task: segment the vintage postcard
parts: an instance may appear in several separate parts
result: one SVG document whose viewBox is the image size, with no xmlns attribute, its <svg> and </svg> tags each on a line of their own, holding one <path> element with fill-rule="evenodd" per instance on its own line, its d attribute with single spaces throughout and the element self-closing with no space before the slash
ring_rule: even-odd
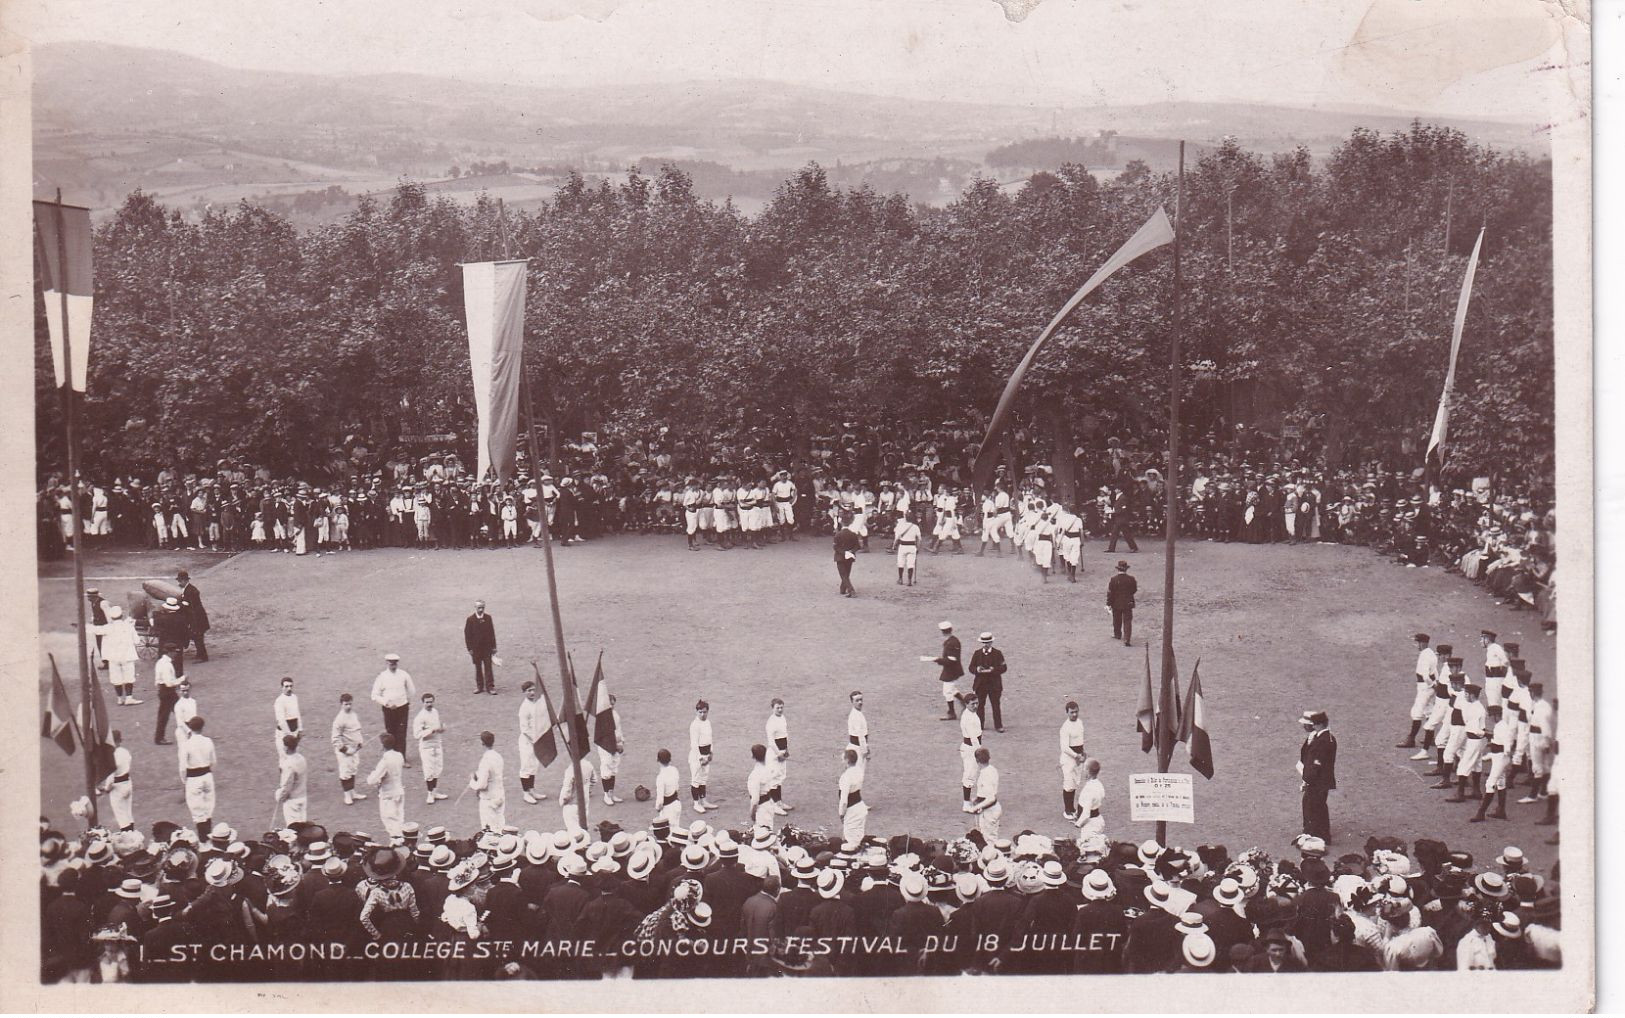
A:
<svg viewBox="0 0 1625 1018">
<path fill-rule="evenodd" d="M 5 387 L 3 672 L 22 698 L 7 720 L 2 1001 L 13 1010 L 1079 1011 L 1292 1010 L 1586 1011 L 1594 1005 L 1591 30 L 1584 6 L 1522 0 L 1248 0 L 1203 6 L 1156 0 L 526 0 L 500 5 L 13 0 L 0 8 Z"/>
</svg>

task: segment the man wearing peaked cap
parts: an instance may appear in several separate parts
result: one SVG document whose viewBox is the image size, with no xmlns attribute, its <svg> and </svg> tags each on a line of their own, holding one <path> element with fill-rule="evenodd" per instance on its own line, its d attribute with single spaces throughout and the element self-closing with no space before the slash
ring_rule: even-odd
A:
<svg viewBox="0 0 1625 1018">
<path fill-rule="evenodd" d="M 1438 679 L 1439 659 L 1437 653 L 1429 646 L 1430 637 L 1427 633 L 1417 632 L 1413 638 L 1417 651 L 1415 670 L 1415 688 L 1410 713 L 1410 727 L 1407 738 L 1395 748 L 1415 748 L 1417 735 L 1427 717 L 1434 698 L 1434 686 Z"/>
</svg>

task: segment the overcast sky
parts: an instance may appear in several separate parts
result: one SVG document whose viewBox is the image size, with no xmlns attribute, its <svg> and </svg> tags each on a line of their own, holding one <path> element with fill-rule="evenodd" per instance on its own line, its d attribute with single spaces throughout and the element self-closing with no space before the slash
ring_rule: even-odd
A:
<svg viewBox="0 0 1625 1018">
<path fill-rule="evenodd" d="M 177 50 L 231 66 L 330 73 L 415 72 L 472 79 L 587 83 L 754 77 L 895 95 L 1051 105 L 1217 99 L 1302 104 L 1340 103 L 1545 122 L 1586 70 L 1564 56 L 1565 31 L 1570 45 L 1584 34 L 1563 22 L 1560 5 L 1542 0 L 1025 0 L 509 0 L 475 5 L 433 0 L 20 0 L 34 7 L 19 11 L 13 1 L 12 29 L 36 41 L 95 40 Z"/>
</svg>

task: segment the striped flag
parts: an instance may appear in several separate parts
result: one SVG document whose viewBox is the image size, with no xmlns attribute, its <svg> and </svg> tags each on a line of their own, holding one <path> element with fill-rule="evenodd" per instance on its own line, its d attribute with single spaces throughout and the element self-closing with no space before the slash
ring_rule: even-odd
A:
<svg viewBox="0 0 1625 1018">
<path fill-rule="evenodd" d="M 1145 679 L 1136 716 L 1136 728 L 1140 732 L 1142 752 L 1150 752 L 1155 742 L 1155 710 L 1152 691 L 1152 682 L 1149 655 L 1149 644 L 1145 646 Z"/>
<path fill-rule="evenodd" d="M 71 342 L 72 380 L 74 391 L 85 392 L 93 306 L 92 231 L 88 209 L 35 200 L 34 205 L 39 269 L 57 388 L 65 386 L 67 369 L 63 355 L 64 337 L 64 303 L 68 319 L 66 340 Z"/>
<path fill-rule="evenodd" d="M 69 700 L 53 655 L 50 659 L 52 676 L 51 694 L 42 719 L 42 737 L 50 738 L 70 756 L 76 752 L 76 731 L 73 708 Z"/>
<path fill-rule="evenodd" d="M 558 722 L 548 691 L 536 664 L 532 662 L 537 684 L 541 691 L 548 714 L 549 724 L 543 735 L 534 742 L 533 749 L 542 767 L 550 766 L 559 754 L 555 732 Z"/>
<path fill-rule="evenodd" d="M 102 691 L 102 683 L 92 681 L 91 686 L 91 695 L 83 705 L 85 716 L 80 727 L 81 738 L 94 762 L 95 777 L 98 781 L 114 771 L 116 767 L 113 754 L 115 747 L 111 740 L 109 732 L 110 728 L 106 706 Z"/>
<path fill-rule="evenodd" d="M 1453 394 L 1457 360 L 1463 334 L 1466 316 L 1485 230 L 1481 228 L 1470 257 L 1460 292 L 1454 321 L 1447 373 L 1425 459 L 1425 467 L 1430 486 L 1437 488 L 1446 455 L 1446 444 L 1450 407 Z"/>
<path fill-rule="evenodd" d="M 1181 723 L 1180 738 L 1187 746 L 1191 767 L 1208 779 L 1212 778 L 1214 771 L 1211 748 L 1205 724 L 1205 709 L 1199 674 L 1199 662 L 1198 658 L 1186 696 L 1185 707 Z"/>
<path fill-rule="evenodd" d="M 1173 746 L 1179 741 L 1182 728 L 1181 717 L 1181 701 L 1175 664 L 1171 657 L 1165 662 L 1164 679 L 1161 685 L 1156 721 L 1156 740 L 1159 750 L 1159 759 L 1164 759 L 1172 754 Z"/>
<path fill-rule="evenodd" d="M 565 712 L 570 718 L 572 722 L 566 733 L 566 742 L 574 756 L 579 759 L 587 752 L 590 742 L 588 725 L 580 696 L 578 683 L 573 665 L 573 658 L 567 653 L 570 680 L 565 690 Z"/>
<path fill-rule="evenodd" d="M 602 666 L 603 651 L 599 656 L 591 686 L 586 700 L 587 708 L 593 719 L 592 741 L 597 745 L 613 750 L 615 739 L 615 728 L 613 715 L 611 711 L 610 698 Z"/>
</svg>

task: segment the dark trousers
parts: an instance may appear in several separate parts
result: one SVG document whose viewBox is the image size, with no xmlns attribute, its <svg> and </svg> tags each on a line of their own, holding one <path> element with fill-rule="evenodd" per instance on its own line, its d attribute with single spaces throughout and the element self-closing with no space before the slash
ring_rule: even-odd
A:
<svg viewBox="0 0 1625 1018">
<path fill-rule="evenodd" d="M 178 686 L 159 684 L 157 688 L 158 695 L 157 718 L 154 736 L 155 743 L 164 740 L 173 712 L 174 706 L 178 699 Z"/>
<path fill-rule="evenodd" d="M 1111 529 L 1107 552 L 1111 553 L 1116 551 L 1117 542 L 1120 538 L 1126 542 L 1129 551 L 1134 552 L 1138 550 L 1134 537 L 1129 529 L 1129 522 L 1123 514 L 1118 514 L 1114 519 Z"/>
<path fill-rule="evenodd" d="M 840 594 L 856 593 L 850 579 L 853 561 L 844 557 L 835 560 L 840 578 Z"/>
<path fill-rule="evenodd" d="M 1000 700 L 1002 693 L 1002 687 L 979 687 L 973 686 L 973 692 L 977 695 L 979 717 L 985 726 L 990 712 L 992 717 L 992 724 L 995 729 L 1002 729 L 1002 713 Z"/>
<path fill-rule="evenodd" d="M 476 692 L 484 692 L 490 689 L 494 689 L 494 678 L 492 670 L 492 661 L 490 655 L 472 657 L 475 672 L 476 686 Z"/>
<path fill-rule="evenodd" d="M 397 707 L 382 707 L 384 725 L 387 733 L 393 737 L 395 748 L 405 756 L 408 716 L 410 704 Z"/>
<path fill-rule="evenodd" d="M 1132 643 L 1133 607 L 1111 607 L 1114 634 L 1114 638 L 1122 639 L 1127 643 Z"/>
<path fill-rule="evenodd" d="M 1303 832 L 1330 841 L 1330 826 L 1327 799 L 1329 790 L 1325 788 L 1305 787 L 1302 792 L 1302 804 Z"/>
<path fill-rule="evenodd" d="M 205 645 L 205 631 L 191 631 L 189 635 L 188 642 L 182 646 L 183 650 L 187 649 L 191 644 L 195 644 L 197 652 L 194 660 L 201 661 L 206 661 L 208 657 Z"/>
</svg>

